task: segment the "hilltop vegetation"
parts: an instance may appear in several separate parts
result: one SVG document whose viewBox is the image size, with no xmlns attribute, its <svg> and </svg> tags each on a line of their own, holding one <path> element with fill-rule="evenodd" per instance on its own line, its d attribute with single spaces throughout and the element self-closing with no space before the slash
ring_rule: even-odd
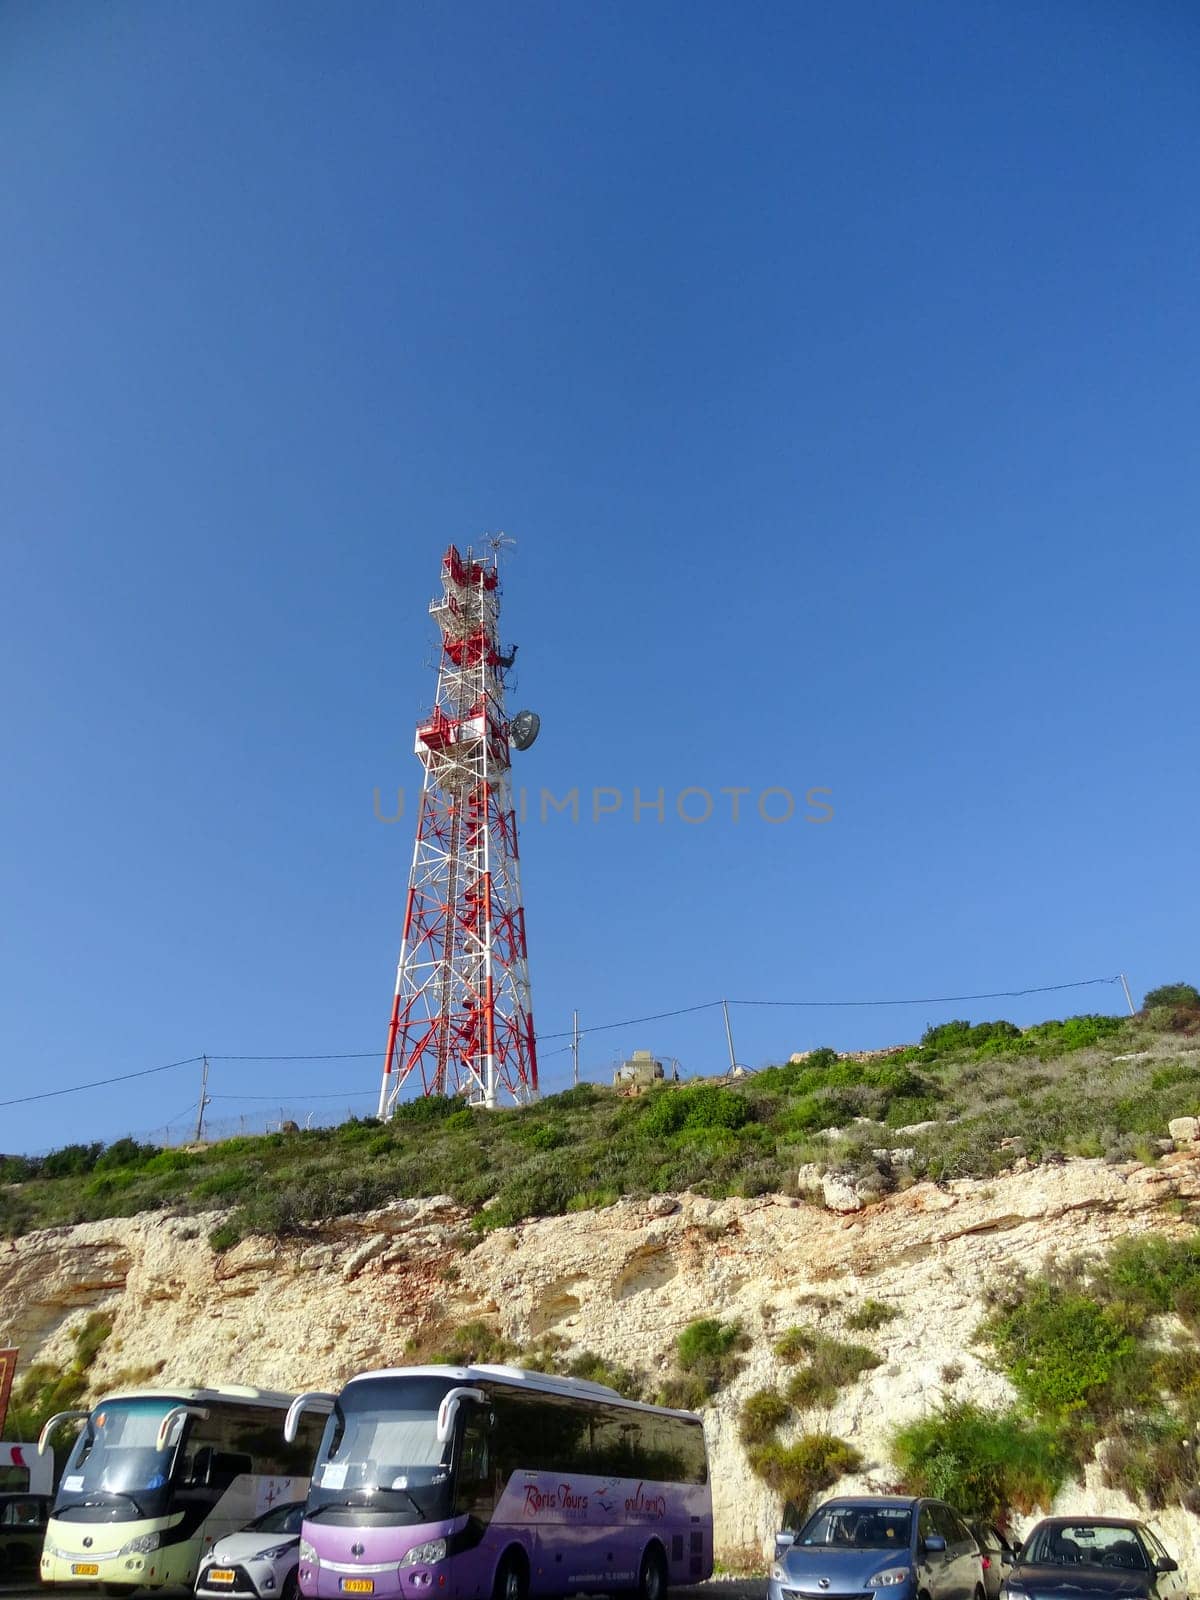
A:
<svg viewBox="0 0 1200 1600">
<path fill-rule="evenodd" d="M 1087 1014 L 1022 1030 L 1007 1022 L 953 1022 L 928 1029 L 918 1045 L 864 1059 L 841 1058 L 829 1048 L 733 1082 L 697 1081 L 630 1099 L 588 1083 L 523 1110 L 478 1111 L 441 1097 L 404 1103 L 392 1123 L 353 1119 L 339 1127 L 232 1139 L 205 1149 L 161 1149 L 134 1141 L 70 1146 L 40 1158 L 0 1157 L 0 1233 L 11 1237 L 38 1227 L 155 1210 L 194 1212 L 231 1208 L 211 1242 L 222 1249 L 251 1232 L 280 1234 L 399 1198 L 447 1193 L 473 1212 L 475 1230 L 612 1203 L 617 1197 L 692 1189 L 714 1196 L 796 1192 L 798 1167 L 813 1162 L 854 1177 L 869 1196 L 880 1196 L 915 1181 L 996 1174 L 1020 1158 L 1035 1162 L 1071 1155 L 1149 1159 L 1170 1118 L 1200 1111 L 1200 1009 L 1189 985 L 1173 985 L 1148 997 L 1156 1002 L 1136 1019 Z"/>
</svg>

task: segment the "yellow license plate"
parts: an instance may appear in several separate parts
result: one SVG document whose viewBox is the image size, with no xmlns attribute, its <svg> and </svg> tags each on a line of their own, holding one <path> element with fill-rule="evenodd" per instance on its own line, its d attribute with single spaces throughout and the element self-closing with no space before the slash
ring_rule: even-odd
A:
<svg viewBox="0 0 1200 1600">
<path fill-rule="evenodd" d="M 366 1579 L 342 1578 L 341 1583 L 341 1588 L 344 1593 L 372 1594 L 374 1590 L 374 1579 Z"/>
<path fill-rule="evenodd" d="M 223 1584 L 232 1584 L 235 1579 L 235 1572 L 231 1569 L 210 1569 L 207 1575 L 207 1582 Z"/>
<path fill-rule="evenodd" d="M 97 1563 L 73 1563 L 71 1569 L 74 1576 L 94 1576 L 98 1575 L 99 1568 Z"/>
</svg>

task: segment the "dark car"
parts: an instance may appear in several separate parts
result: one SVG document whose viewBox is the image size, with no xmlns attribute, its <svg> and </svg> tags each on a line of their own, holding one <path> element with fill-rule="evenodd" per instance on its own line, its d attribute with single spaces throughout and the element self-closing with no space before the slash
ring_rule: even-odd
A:
<svg viewBox="0 0 1200 1600">
<path fill-rule="evenodd" d="M 1053 1517 L 1038 1523 L 1019 1550 L 1017 1562 L 1001 1589 L 1002 1600 L 1104 1600 L 1186 1600 L 1186 1587 L 1176 1562 L 1146 1524 L 1130 1519 L 1086 1517 Z"/>
<path fill-rule="evenodd" d="M 914 1497 L 872 1496 L 843 1498 L 826 1502 L 795 1533 L 787 1528 L 777 1537 L 776 1556 L 768 1583 L 768 1600 L 837 1600 L 841 1597 L 887 1596 L 887 1600 L 986 1600 L 979 1547 L 962 1519 L 944 1502 Z"/>
<path fill-rule="evenodd" d="M 24 1493 L 1 1493 L 0 1498 L 0 1579 L 36 1572 L 47 1525 L 52 1496 Z"/>
<path fill-rule="evenodd" d="M 974 1519 L 968 1521 L 968 1526 L 980 1548 L 983 1568 L 984 1584 L 988 1600 L 997 1600 L 1002 1583 L 1008 1576 L 1016 1560 L 1016 1550 L 1002 1532 L 989 1522 Z"/>
</svg>

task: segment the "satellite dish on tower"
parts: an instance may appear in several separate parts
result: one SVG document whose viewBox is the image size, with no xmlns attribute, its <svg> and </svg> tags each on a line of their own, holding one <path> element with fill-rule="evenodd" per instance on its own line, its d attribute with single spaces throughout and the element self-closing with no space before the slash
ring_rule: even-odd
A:
<svg viewBox="0 0 1200 1600">
<path fill-rule="evenodd" d="M 516 713 L 510 722 L 509 733 L 511 742 L 518 751 L 527 750 L 535 741 L 540 730 L 540 716 L 531 710 L 523 710 Z"/>
</svg>

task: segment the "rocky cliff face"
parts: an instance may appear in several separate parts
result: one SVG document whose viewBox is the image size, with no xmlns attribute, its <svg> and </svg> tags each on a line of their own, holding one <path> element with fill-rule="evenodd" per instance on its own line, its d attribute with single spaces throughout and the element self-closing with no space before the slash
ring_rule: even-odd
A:
<svg viewBox="0 0 1200 1600">
<path fill-rule="evenodd" d="M 403 1362 L 408 1339 L 440 1321 L 486 1320 L 520 1344 L 552 1332 L 567 1344 L 652 1373 L 667 1369 L 679 1330 L 702 1315 L 739 1319 L 754 1341 L 745 1369 L 707 1416 L 719 1554 L 768 1549 L 779 1507 L 748 1469 L 735 1422 L 744 1396 L 780 1378 L 772 1343 L 789 1325 L 805 1323 L 872 1343 L 885 1359 L 837 1400 L 803 1420 L 853 1441 L 869 1464 L 863 1477 L 838 1487 L 886 1486 L 893 1477 L 885 1443 L 892 1428 L 949 1397 L 1004 1406 L 1012 1392 L 971 1342 L 986 1285 L 1053 1255 L 1097 1251 L 1129 1233 L 1186 1231 L 1170 1201 L 1200 1195 L 1200 1156 L 1182 1151 L 1151 1167 L 1076 1161 L 977 1182 L 919 1185 L 848 1217 L 788 1198 L 712 1201 L 690 1195 L 633 1202 L 492 1232 L 470 1251 L 461 1249 L 466 1218 L 448 1199 L 402 1202 L 286 1240 L 248 1239 L 222 1256 L 211 1252 L 206 1235 L 220 1218 L 143 1216 L 48 1230 L 0 1246 L 0 1343 L 19 1346 L 22 1361 L 70 1359 L 70 1331 L 91 1309 L 111 1312 L 115 1328 L 92 1372 L 95 1393 L 134 1370 L 161 1366 L 154 1383 L 243 1382 L 284 1389 L 333 1387 L 358 1369 Z M 1194 1584 L 1200 1584 L 1200 1519 L 1175 1510 L 1152 1518 Z M 1128 1512 L 1134 1509 L 1096 1480 L 1062 1493 L 1061 1509 Z M 868 1296 L 894 1307 L 896 1318 L 867 1336 L 846 1333 L 845 1317 Z"/>
</svg>

